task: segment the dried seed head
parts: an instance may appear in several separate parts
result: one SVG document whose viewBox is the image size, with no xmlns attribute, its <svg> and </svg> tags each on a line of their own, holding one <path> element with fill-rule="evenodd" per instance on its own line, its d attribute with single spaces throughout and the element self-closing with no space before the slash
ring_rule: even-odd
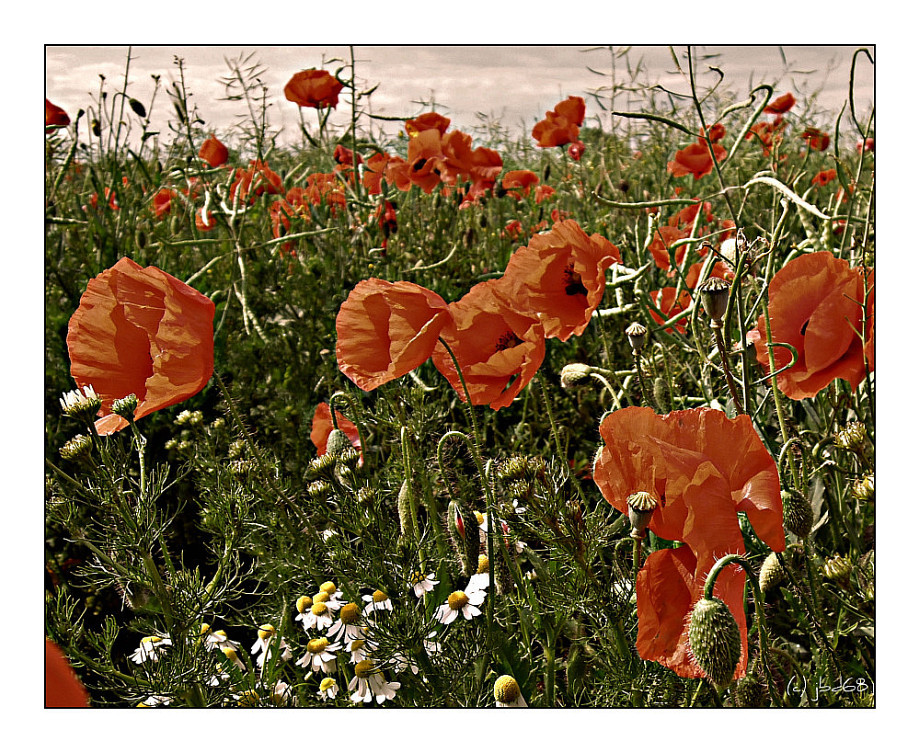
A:
<svg viewBox="0 0 920 753">
<path fill-rule="evenodd" d="M 783 516 L 784 528 L 802 539 L 806 538 L 810 533 L 814 521 L 812 508 L 802 493 L 795 489 L 781 491 L 781 496 L 783 504 Z"/>
<path fill-rule="evenodd" d="M 719 599 L 702 597 L 693 608 L 690 618 L 688 636 L 694 660 L 703 672 L 720 688 L 725 688 L 730 684 L 741 657 L 741 642 L 739 626 L 727 605 Z"/>
<path fill-rule="evenodd" d="M 730 285 L 726 280 L 716 277 L 711 277 L 698 287 L 703 308 L 712 321 L 721 322 L 725 315 L 729 303 Z"/>
<path fill-rule="evenodd" d="M 759 586 L 762 593 L 765 593 L 782 581 L 784 574 L 776 552 L 771 552 L 765 559 L 761 566 L 759 577 Z"/>
<path fill-rule="evenodd" d="M 648 332 L 647 328 L 639 322 L 633 322 L 626 328 L 625 333 L 626 334 L 634 353 L 638 353 L 644 346 L 647 338 Z"/>
<path fill-rule="evenodd" d="M 632 528 L 630 536 L 634 538 L 642 538 L 654 512 L 658 505 L 658 500 L 654 495 L 646 491 L 639 491 L 627 497 L 628 515 Z"/>
</svg>

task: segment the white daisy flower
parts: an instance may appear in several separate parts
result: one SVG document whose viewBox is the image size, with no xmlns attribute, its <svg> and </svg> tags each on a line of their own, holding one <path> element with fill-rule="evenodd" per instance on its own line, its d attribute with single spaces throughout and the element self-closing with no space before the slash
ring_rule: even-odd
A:
<svg viewBox="0 0 920 753">
<path fill-rule="evenodd" d="M 202 627 L 202 637 L 204 641 L 205 649 L 210 650 L 222 649 L 228 647 L 234 650 L 240 648 L 240 643 L 230 640 L 224 630 L 210 631 L 210 627 L 206 623 Z"/>
<path fill-rule="evenodd" d="M 342 648 L 341 643 L 330 643 L 328 638 L 322 637 L 308 641 L 306 654 L 296 662 L 296 666 L 301 666 L 313 672 L 322 672 L 329 674 L 335 671 L 336 663 L 335 652 Z"/>
<path fill-rule="evenodd" d="M 361 609 L 354 601 L 343 605 L 339 613 L 338 618 L 332 623 L 327 632 L 327 636 L 334 641 L 347 641 L 359 639 L 365 637 L 366 633 L 365 628 L 358 623 L 362 616 Z"/>
<path fill-rule="evenodd" d="M 527 704 L 523 697 L 519 686 L 516 680 L 509 675 L 503 675 L 497 679 L 494 685 L 494 696 L 496 703 L 496 707 L 527 707 Z"/>
<path fill-rule="evenodd" d="M 413 674 L 417 675 L 419 671 L 418 666 L 404 655 L 402 652 L 395 652 L 389 660 L 388 664 L 393 670 L 395 674 L 397 674 L 407 669 L 411 670 Z"/>
<path fill-rule="evenodd" d="M 167 647 L 172 645 L 171 639 L 167 636 L 152 635 L 142 638 L 138 649 L 129 658 L 136 663 L 140 664 L 148 660 L 155 661 L 159 661 L 159 656 Z"/>
<path fill-rule="evenodd" d="M 437 631 L 433 631 L 428 634 L 427 638 L 423 640 L 423 648 L 429 656 L 434 656 L 440 654 L 442 650 L 442 645 L 435 639 L 437 636 Z"/>
<path fill-rule="evenodd" d="M 334 699 L 338 692 L 338 685 L 336 679 L 331 677 L 326 677 L 321 682 L 317 695 L 322 699 Z"/>
<path fill-rule="evenodd" d="M 402 687 L 399 682 L 387 682 L 381 671 L 375 667 L 373 660 L 367 659 L 357 663 L 355 667 L 355 674 L 348 684 L 348 690 L 355 690 L 350 697 L 352 701 L 356 703 L 361 702 L 368 703 L 374 698 L 378 704 L 383 704 L 388 700 L 392 700 L 395 696 L 395 691 Z"/>
<path fill-rule="evenodd" d="M 488 574 L 473 575 L 466 589 L 452 592 L 445 603 L 438 607 L 434 617 L 441 623 L 447 625 L 451 623 L 460 615 L 469 620 L 482 613 L 478 608 L 485 600 L 486 594 L 484 589 L 488 582 Z"/>
<path fill-rule="evenodd" d="M 151 708 L 162 705 L 163 706 L 169 706 L 171 702 L 171 698 L 169 696 L 159 695 L 151 695 L 144 700 L 137 704 L 137 708 Z"/>
<path fill-rule="evenodd" d="M 256 661 L 257 666 L 262 667 L 266 659 L 271 657 L 271 651 L 276 644 L 281 653 L 281 659 L 286 661 L 293 657 L 289 647 L 286 642 L 282 637 L 276 635 L 276 631 L 273 625 L 269 624 L 263 624 L 258 628 L 257 639 L 250 651 L 251 654 L 257 654 Z"/>
<path fill-rule="evenodd" d="M 339 610 L 344 603 L 339 597 L 342 592 L 332 592 L 321 590 L 312 596 L 314 604 L 321 602 L 326 604 L 330 611 L 335 612 Z"/>
<path fill-rule="evenodd" d="M 413 574 L 413 592 L 417 598 L 421 598 L 425 593 L 433 590 L 435 585 L 441 581 L 434 579 L 434 572 L 424 576 L 420 571 Z"/>
<path fill-rule="evenodd" d="M 312 629 L 322 631 L 327 629 L 333 624 L 333 615 L 327 603 L 322 601 L 317 602 L 314 597 L 313 603 L 308 612 L 303 612 L 303 618 L 302 623 L 305 631 Z"/>
<path fill-rule="evenodd" d="M 350 663 L 356 664 L 368 658 L 369 653 L 378 645 L 369 639 L 356 639 L 351 641 L 347 645 L 347 649 L 351 654 Z"/>
<path fill-rule="evenodd" d="M 393 611 L 392 603 L 386 593 L 381 590 L 377 590 L 371 595 L 365 595 L 361 598 L 368 603 L 364 609 L 364 614 L 369 615 L 377 611 Z"/>
</svg>

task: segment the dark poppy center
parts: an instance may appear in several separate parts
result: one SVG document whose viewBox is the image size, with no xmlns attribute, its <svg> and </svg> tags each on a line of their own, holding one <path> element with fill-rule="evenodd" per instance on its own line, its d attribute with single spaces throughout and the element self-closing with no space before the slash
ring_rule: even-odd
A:
<svg viewBox="0 0 920 753">
<path fill-rule="evenodd" d="M 495 350 L 497 352 L 512 348 L 520 344 L 524 341 L 519 338 L 510 330 L 502 334 L 497 340 Z"/>
<path fill-rule="evenodd" d="M 588 291 L 584 285 L 581 277 L 574 269 L 573 264 L 569 264 L 563 272 L 563 281 L 565 293 L 570 296 L 581 295 L 587 295 Z"/>
</svg>

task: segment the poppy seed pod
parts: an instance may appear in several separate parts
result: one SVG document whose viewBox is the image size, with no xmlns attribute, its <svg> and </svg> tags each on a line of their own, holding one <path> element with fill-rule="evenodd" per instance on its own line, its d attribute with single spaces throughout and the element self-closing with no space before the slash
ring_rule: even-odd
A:
<svg viewBox="0 0 920 753">
<path fill-rule="evenodd" d="M 635 355 L 643 348 L 645 344 L 648 332 L 647 328 L 639 322 L 633 322 L 626 328 L 625 332 Z"/>
<path fill-rule="evenodd" d="M 690 618 L 688 635 L 690 647 L 697 665 L 718 687 L 723 688 L 728 686 L 732 679 L 741 656 L 741 640 L 738 625 L 728 606 L 722 600 L 703 596 L 694 606 Z"/>
<path fill-rule="evenodd" d="M 658 500 L 651 493 L 644 491 L 639 491 L 627 497 L 628 515 L 632 528 L 631 537 L 636 538 L 642 538 L 654 512 L 658 505 Z"/>
<path fill-rule="evenodd" d="M 701 302 L 705 312 L 713 322 L 720 323 L 724 317 L 728 306 L 730 294 L 730 282 L 718 277 L 711 277 L 698 288 L 701 296 Z"/>
<path fill-rule="evenodd" d="M 812 509 L 804 495 L 796 489 L 782 491 L 781 495 L 783 506 L 783 522 L 785 529 L 802 539 L 806 538 L 810 533 L 814 521 Z"/>
<path fill-rule="evenodd" d="M 563 389 L 569 389 L 576 385 L 581 384 L 589 379 L 592 372 L 591 367 L 585 364 L 577 363 L 572 363 L 564 366 L 560 373 L 560 383 Z"/>
</svg>

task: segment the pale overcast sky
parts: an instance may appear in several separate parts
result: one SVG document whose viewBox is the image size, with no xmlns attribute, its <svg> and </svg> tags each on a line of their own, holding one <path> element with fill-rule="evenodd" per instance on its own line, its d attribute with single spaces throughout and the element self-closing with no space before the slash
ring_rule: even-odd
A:
<svg viewBox="0 0 920 753">
<path fill-rule="evenodd" d="M 501 121 L 514 133 L 530 127 L 560 100 L 571 95 L 587 96 L 589 118 L 601 112 L 586 94 L 610 83 L 609 77 L 590 72 L 589 67 L 608 74 L 611 69 L 610 51 L 576 46 L 359 46 L 355 48 L 358 76 L 370 86 L 379 85 L 370 102 L 375 114 L 408 117 L 427 110 L 416 102 L 434 98 L 441 111 L 453 119 L 453 126 L 469 130 L 481 122 L 476 113 Z M 296 71 L 313 67 L 336 68 L 330 59 L 349 60 L 347 46 L 210 46 L 133 46 L 129 93 L 146 104 L 153 90 L 152 75 L 160 75 L 162 84 L 178 79 L 177 56 L 184 60 L 186 81 L 200 114 L 210 127 L 220 131 L 244 106 L 220 101 L 225 92 L 218 80 L 230 71 L 225 61 L 250 54 L 267 70 L 262 80 L 274 100 L 271 125 L 295 133 L 299 118 L 296 106 L 283 98 L 283 86 Z M 857 46 L 710 46 L 695 48 L 697 70 L 704 73 L 710 65 L 718 65 L 727 77 L 724 86 L 741 93 L 762 82 L 777 84 L 777 93 L 820 90 L 819 103 L 831 122 L 847 99 L 850 62 Z M 46 97 L 71 113 L 94 102 L 103 73 L 110 94 L 122 86 L 128 46 L 47 46 L 46 51 Z M 617 61 L 617 82 L 627 83 L 626 60 L 634 67 L 641 61 L 647 70 L 641 81 L 688 93 L 686 81 L 677 73 L 667 46 L 635 47 Z M 862 116 L 874 103 L 874 71 L 865 56 L 860 56 L 857 72 L 856 111 Z M 153 111 L 165 117 L 173 110 L 162 92 Z M 345 123 L 348 109 L 340 104 L 334 122 Z M 617 109 L 629 109 L 625 93 L 616 103 Z M 309 126 L 315 124 L 315 113 L 304 111 Z M 686 48 L 675 48 L 681 56 Z"/>
</svg>

